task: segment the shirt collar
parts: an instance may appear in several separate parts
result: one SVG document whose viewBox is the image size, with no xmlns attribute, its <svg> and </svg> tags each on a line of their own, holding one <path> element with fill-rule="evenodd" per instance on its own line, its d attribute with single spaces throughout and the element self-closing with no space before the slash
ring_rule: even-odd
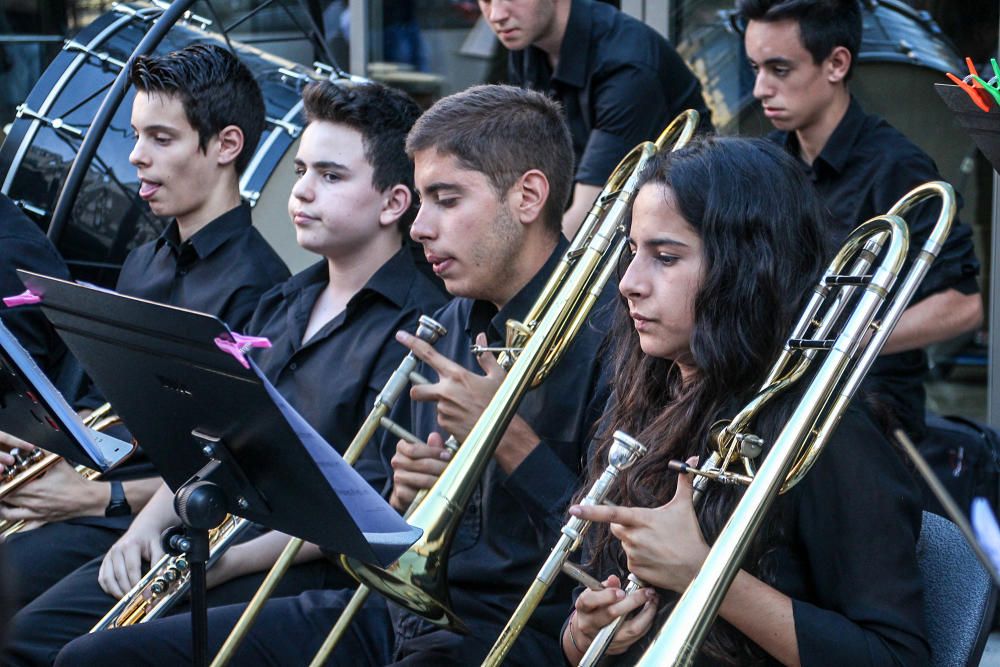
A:
<svg viewBox="0 0 1000 667">
<path fill-rule="evenodd" d="M 179 229 L 176 219 L 172 220 L 167 227 L 156 241 L 156 250 L 160 249 L 164 244 L 168 244 L 174 252 L 179 254 L 183 246 L 190 246 L 196 254 L 198 258 L 203 259 L 211 254 L 227 241 L 252 225 L 249 204 L 243 203 L 216 218 L 182 244 L 180 240 Z"/>
<path fill-rule="evenodd" d="M 587 69 L 590 59 L 592 15 L 592 0 L 572 0 L 570 11 L 564 36 L 560 48 L 559 58 L 556 69 L 552 76 L 552 80 L 557 80 L 567 85 L 582 88 L 586 85 Z M 587 49 L 583 54 L 580 49 Z M 540 52 L 541 56 L 545 57 L 544 53 Z"/>
<path fill-rule="evenodd" d="M 511 319 L 522 321 L 532 306 L 569 246 L 568 240 L 560 234 L 559 242 L 543 266 L 521 290 L 502 308 L 498 311 L 492 303 L 482 300 L 474 300 L 466 325 L 466 332 L 470 339 L 482 331 L 484 322 L 489 321 L 488 339 L 495 340 L 504 338 L 506 334 L 506 322 Z"/>
<path fill-rule="evenodd" d="M 381 266 L 369 279 L 359 292 L 351 298 L 348 307 L 369 292 L 378 293 L 400 308 L 404 307 L 414 275 L 417 269 L 408 248 L 404 245 L 401 249 Z M 314 286 L 321 288 L 329 282 L 329 274 L 327 262 L 324 258 L 300 272 L 285 282 L 281 290 L 286 298 Z"/>
<path fill-rule="evenodd" d="M 858 102 L 851 96 L 849 107 L 817 157 L 814 161 L 813 170 L 817 168 L 817 163 L 821 163 L 832 169 L 836 173 L 841 173 L 854 151 L 854 147 L 862 131 L 866 117 L 865 113 Z M 786 148 L 792 155 L 799 157 L 800 153 L 798 140 L 795 132 L 785 132 L 783 142 Z"/>
</svg>

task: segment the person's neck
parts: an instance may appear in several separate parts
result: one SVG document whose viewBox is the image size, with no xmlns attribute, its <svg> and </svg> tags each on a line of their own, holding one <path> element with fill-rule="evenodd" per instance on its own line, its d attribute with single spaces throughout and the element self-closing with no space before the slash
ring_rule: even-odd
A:
<svg viewBox="0 0 1000 667">
<path fill-rule="evenodd" d="M 549 64 L 554 71 L 557 67 L 562 44 L 566 32 L 571 6 L 571 0 L 566 0 L 556 4 L 552 29 L 540 38 L 532 45 L 546 53 Z"/>
<path fill-rule="evenodd" d="M 225 187 L 216 187 L 199 208 L 185 215 L 176 217 L 181 243 L 189 239 L 217 218 L 241 204 L 241 200 L 237 181 L 231 184 L 227 183 Z"/>
<path fill-rule="evenodd" d="M 796 130 L 796 136 L 798 141 L 801 160 L 811 166 L 815 160 L 822 152 L 833 133 L 844 117 L 849 107 L 851 98 L 845 87 L 841 93 L 837 94 L 831 103 L 817 121 L 806 127 Z"/>
<path fill-rule="evenodd" d="M 488 300 L 500 310 L 524 288 L 542 269 L 554 251 L 560 235 L 542 234 L 533 237 L 526 237 L 522 242 L 522 251 L 517 257 L 515 270 L 510 273 L 502 286 L 503 291 Z"/>
<path fill-rule="evenodd" d="M 374 238 L 369 239 L 364 246 L 333 255 L 326 256 L 329 276 L 329 282 L 326 289 L 331 295 L 338 295 L 345 302 L 362 289 L 377 271 L 401 249 L 401 238 L 394 228 L 377 234 Z"/>
</svg>

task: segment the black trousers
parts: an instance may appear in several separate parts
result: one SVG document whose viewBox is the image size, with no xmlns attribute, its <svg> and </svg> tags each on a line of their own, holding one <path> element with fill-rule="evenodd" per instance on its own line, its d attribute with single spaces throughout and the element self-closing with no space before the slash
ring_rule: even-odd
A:
<svg viewBox="0 0 1000 667">
<path fill-rule="evenodd" d="M 326 663 L 328 667 L 382 666 L 387 665 L 441 667 L 479 665 L 501 631 L 499 627 L 470 625 L 472 632 L 468 636 L 438 629 L 410 614 L 393 607 L 391 611 L 378 595 L 372 595 Z M 309 591 L 295 597 L 278 598 L 268 602 L 231 661 L 232 665 L 279 667 L 308 664 L 333 626 L 353 590 Z M 57 667 L 94 667 L 112 664 L 173 666 L 192 663 L 189 620 L 179 615 L 142 625 L 83 636 L 68 644 L 58 656 Z M 529 628 L 515 645 L 505 665 L 557 665 L 562 663 L 561 649 L 555 638 L 542 635 Z M 209 654 L 214 657 L 246 605 L 241 604 L 214 608 L 209 611 Z"/>
<path fill-rule="evenodd" d="M 5 553 L 12 582 L 14 610 L 22 608 L 65 577 L 96 557 L 104 554 L 130 526 L 132 516 L 111 518 L 89 517 L 47 524 L 35 529 L 12 535 L 5 543 Z"/>
<path fill-rule="evenodd" d="M 60 649 L 68 642 L 87 633 L 115 603 L 115 599 L 101 589 L 97 578 L 103 556 L 92 560 L 50 588 L 18 612 L 10 624 L 9 641 L 1 664 L 13 666 L 51 665 Z M 292 567 L 278 586 L 278 595 L 293 595 L 305 590 L 347 584 L 347 576 L 329 561 L 322 559 Z M 262 572 L 234 579 L 208 590 L 209 606 L 247 602 L 259 586 L 267 572 Z M 190 644 L 190 620 L 185 603 L 178 605 L 168 613 L 178 614 L 175 618 L 184 628 L 178 632 L 180 642 Z M 119 629 L 98 634 L 117 634 L 127 629 Z M 106 659 L 93 664 L 111 664 Z M 138 627 L 143 628 L 156 624 L 152 622 Z"/>
</svg>

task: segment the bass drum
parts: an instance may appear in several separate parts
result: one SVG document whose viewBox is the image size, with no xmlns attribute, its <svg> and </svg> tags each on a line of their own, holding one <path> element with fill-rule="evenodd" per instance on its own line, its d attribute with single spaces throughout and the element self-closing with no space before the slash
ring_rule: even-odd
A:
<svg viewBox="0 0 1000 667">
<path fill-rule="evenodd" d="M 47 229 L 60 190 L 80 144 L 105 95 L 140 40 L 164 10 L 152 4 L 134 3 L 117 5 L 66 43 L 22 104 L 0 150 L 0 190 L 11 198 L 43 228 Z M 117 110 L 89 168 L 67 224 L 55 242 L 77 278 L 105 285 L 113 285 L 125 256 L 135 247 L 157 237 L 168 222 L 153 215 L 138 195 L 136 169 L 127 161 L 133 145 L 130 118 L 134 93 L 130 90 Z M 302 66 L 230 40 L 237 57 L 252 71 L 262 89 L 268 122 L 253 157 L 240 180 L 241 195 L 253 206 L 254 223 L 295 272 L 315 259 L 298 247 L 287 214 L 287 200 L 295 176 L 292 163 L 303 124 L 301 93 L 304 84 L 323 77 Z M 190 19 L 175 24 L 155 51 L 164 54 L 196 42 L 214 42 L 225 48 L 226 42 L 220 34 L 211 31 L 207 21 L 194 22 Z"/>
<path fill-rule="evenodd" d="M 932 156 L 944 178 L 955 185 L 965 199 L 964 213 L 970 223 L 976 207 L 975 181 L 969 174 L 974 146 L 967 133 L 956 125 L 949 110 L 934 90 L 933 84 L 946 81 L 945 72 L 963 72 L 962 59 L 929 14 L 915 10 L 899 0 L 865 0 L 862 4 L 863 39 L 850 89 L 868 112 L 880 115 Z M 721 133 L 760 136 L 774 130 L 752 95 L 754 75 L 745 56 L 741 37 L 731 25 L 728 13 L 711 24 L 693 29 L 677 48 L 700 79 L 717 128 Z"/>
</svg>

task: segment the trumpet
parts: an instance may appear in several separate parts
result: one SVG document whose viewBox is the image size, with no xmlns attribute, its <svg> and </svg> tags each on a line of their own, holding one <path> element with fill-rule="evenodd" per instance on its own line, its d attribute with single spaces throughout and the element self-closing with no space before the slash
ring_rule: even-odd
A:
<svg viewBox="0 0 1000 667">
<path fill-rule="evenodd" d="M 855 229 L 829 266 L 769 376 L 765 387 L 718 435 L 720 466 L 690 472 L 720 481 L 741 483 L 748 476 L 750 482 L 697 574 L 638 663 L 644 667 L 692 664 L 750 545 L 775 497 L 799 483 L 819 456 L 861 382 L 898 321 L 948 235 L 956 209 L 954 191 L 946 182 L 930 182 L 914 189 L 896 203 L 886 215 L 873 218 Z M 750 432 L 750 423 L 769 400 L 801 377 L 812 358 L 822 349 L 828 353 L 757 471 L 752 464 L 756 447 L 742 447 L 748 441 L 760 440 Z M 893 293 L 909 244 L 908 231 L 902 216 L 918 204 L 934 196 L 943 200 L 937 222 L 908 273 Z M 725 470 L 728 464 L 743 458 L 746 475 Z M 840 312 L 856 290 L 861 291 L 843 318 Z M 825 303 L 832 290 L 839 291 L 832 305 Z M 832 330 L 838 320 L 845 323 L 834 337 Z M 828 304 L 827 314 L 819 320 L 816 315 Z M 871 265 L 881 255 L 881 260 L 873 272 Z M 875 319 L 886 303 L 880 323 Z"/>
<path fill-rule="evenodd" d="M 625 241 L 620 231 L 638 189 L 639 173 L 660 148 L 671 141 L 683 146 L 696 131 L 698 113 L 687 110 L 672 122 L 656 142 L 645 142 L 632 150 L 616 168 L 562 260 L 523 321 L 507 323 L 507 349 L 498 360 L 509 372 L 452 460 L 409 519 L 410 524 L 423 530 L 423 537 L 386 570 L 346 558 L 342 559 L 346 569 L 358 580 L 437 626 L 462 632 L 465 626 L 452 610 L 446 585 L 448 552 L 463 511 L 526 392 L 543 380 L 559 361 L 588 316 L 614 271 Z"/>
<path fill-rule="evenodd" d="M 411 351 L 404 358 L 376 398 L 373 408 L 364 421 L 342 457 L 349 464 L 354 465 L 380 428 L 384 428 L 396 436 L 410 442 L 421 442 L 418 438 L 400 425 L 388 418 L 388 414 L 404 390 L 411 384 L 425 384 L 429 381 L 416 372 L 419 359 Z M 304 541 L 298 538 L 294 538 L 289 541 L 211 663 L 213 667 L 220 667 L 228 663 L 278 583 L 291 566 Z M 432 345 L 441 337 L 447 334 L 447 329 L 429 316 L 420 316 L 415 336 Z M 452 449 L 458 448 L 454 438 L 449 438 L 446 446 Z"/>
<path fill-rule="evenodd" d="M 36 448 L 29 452 L 23 452 L 18 449 L 12 449 L 10 453 L 15 459 L 15 464 L 7 468 L 0 476 L 0 500 L 41 476 L 53 466 L 63 460 L 62 456 Z M 84 425 L 96 431 L 102 431 L 121 423 L 120 417 L 113 413 L 110 403 L 105 403 L 94 411 L 83 420 Z M 22 530 L 28 522 L 21 520 L 0 520 L 0 536 L 4 539 Z M 101 473 L 86 466 L 77 465 L 74 470 L 89 482 L 99 478 Z"/>
<path fill-rule="evenodd" d="M 187 593 L 191 584 L 191 573 L 186 553 L 177 555 L 165 554 L 154 564 L 143 578 L 91 629 L 90 633 L 111 628 L 124 627 L 148 622 L 159 617 Z M 205 568 L 211 567 L 234 542 L 252 523 L 248 520 L 228 515 L 221 524 L 209 532 L 209 557 Z"/>
</svg>

